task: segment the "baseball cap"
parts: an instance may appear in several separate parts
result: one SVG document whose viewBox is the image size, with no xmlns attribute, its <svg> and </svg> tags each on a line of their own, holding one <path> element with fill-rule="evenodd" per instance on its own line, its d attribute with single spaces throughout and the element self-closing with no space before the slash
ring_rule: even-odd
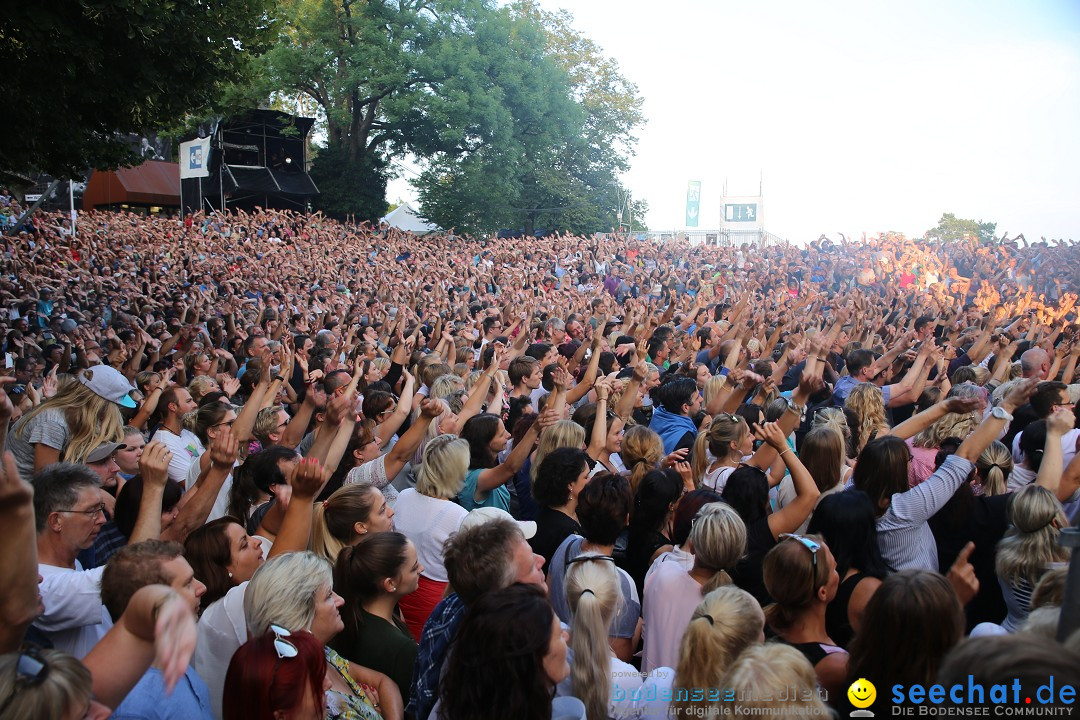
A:
<svg viewBox="0 0 1080 720">
<path fill-rule="evenodd" d="M 90 463 L 96 463 L 104 461 L 116 451 L 126 449 L 126 445 L 122 443 L 106 443 L 99 446 L 89 453 L 86 458 L 85 462 Z"/>
<path fill-rule="evenodd" d="M 97 365 L 79 372 L 78 378 L 80 382 L 101 397 L 126 408 L 137 408 L 136 404 L 129 395 L 132 388 L 126 377 L 114 368 L 106 365 Z"/>
<path fill-rule="evenodd" d="M 517 521 L 507 512 L 499 508 L 491 507 L 481 507 L 470 511 L 462 522 L 460 529 L 463 530 L 499 519 L 508 520 L 517 524 L 526 539 L 529 539 L 536 535 L 537 525 L 534 521 Z"/>
</svg>

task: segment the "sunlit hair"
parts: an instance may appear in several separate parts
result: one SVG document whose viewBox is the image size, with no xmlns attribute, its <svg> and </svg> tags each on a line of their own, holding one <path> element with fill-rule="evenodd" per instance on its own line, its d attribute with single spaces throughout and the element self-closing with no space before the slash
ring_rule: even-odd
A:
<svg viewBox="0 0 1080 720">
<path fill-rule="evenodd" d="M 6 708 L 3 715 L 4 720 L 23 718 L 57 718 L 82 717 L 86 707 L 91 698 L 91 673 L 79 660 L 61 651 L 50 649 L 39 649 L 36 654 L 48 669 L 39 682 L 26 682 L 17 680 L 17 669 L 20 652 L 11 652 L 0 656 L 0 698 L 5 699 Z"/>
<path fill-rule="evenodd" d="M 1008 479 L 1014 466 L 1012 455 L 1008 447 L 998 441 L 994 441 L 982 452 L 976 462 L 976 466 L 983 490 L 983 494 L 987 496 L 996 496 L 1006 492 Z"/>
<path fill-rule="evenodd" d="M 706 699 L 690 699 L 690 689 L 720 687 L 720 678 L 742 652 L 762 638 L 765 618 L 759 605 L 752 595 L 733 585 L 727 585 L 708 592 L 695 610 L 683 634 L 672 692 L 673 699 L 669 713 L 672 717 L 704 717 L 703 710 L 697 709 L 711 707 Z"/>
<path fill-rule="evenodd" d="M 436 399 L 443 399 L 447 398 L 455 392 L 464 389 L 464 381 L 458 376 L 451 373 L 447 373 L 436 378 L 430 387 L 429 397 Z"/>
<path fill-rule="evenodd" d="M 428 442 L 424 451 L 423 462 L 417 474 L 416 491 L 424 495 L 444 499 L 451 499 L 457 496 L 463 487 L 470 460 L 469 445 L 467 441 L 452 435 L 439 435 Z"/>
<path fill-rule="evenodd" d="M 270 435 L 276 433 L 279 425 L 278 418 L 280 412 L 285 408 L 279 404 L 261 409 L 257 414 L 252 432 L 255 437 L 264 447 L 272 444 Z"/>
<path fill-rule="evenodd" d="M 921 448 L 938 449 L 945 438 L 955 438 L 964 439 L 979 425 L 980 420 L 975 412 L 967 413 L 947 413 L 940 418 L 927 428 L 916 434 L 913 440 L 913 445 Z"/>
<path fill-rule="evenodd" d="M 814 716 L 827 717 L 831 713 L 818 693 L 814 668 L 800 651 L 786 644 L 771 643 L 764 645 L 751 645 L 743 651 L 716 685 L 732 691 L 740 698 L 740 707 L 749 714 L 768 713 L 772 715 Z"/>
<path fill-rule="evenodd" d="M 67 428 L 65 445 L 60 451 L 60 460 L 65 462 L 84 463 L 87 456 L 102 444 L 122 441 L 124 422 L 118 406 L 114 403 L 100 396 L 77 380 L 64 385 L 55 396 L 44 401 L 21 418 L 13 428 L 16 438 L 25 439 L 26 429 L 32 419 L 46 410 L 56 410 L 63 414 Z"/>
<path fill-rule="evenodd" d="M 656 432 L 645 426 L 640 425 L 629 428 L 624 435 L 620 455 L 629 474 L 631 493 L 636 492 L 637 486 L 646 473 L 656 468 L 664 457 L 663 444 L 662 440 Z"/>
<path fill-rule="evenodd" d="M 710 578 L 702 585 L 702 592 L 707 593 L 717 588 L 731 583 L 731 578 L 727 570 L 734 567 L 746 552 L 747 544 L 746 525 L 734 508 L 724 502 L 714 502 L 702 506 L 695 517 L 689 537 L 694 549 L 694 563 L 696 567 L 713 572 Z"/>
<path fill-rule="evenodd" d="M 275 624 L 291 631 L 310 630 L 315 617 L 318 600 L 317 592 L 324 587 L 332 587 L 333 581 L 331 564 L 313 552 L 288 552 L 267 560 L 253 575 L 244 593 L 244 610 L 249 632 L 253 637 L 262 634 Z"/>
<path fill-rule="evenodd" d="M 695 483 L 699 484 L 709 467 L 711 457 L 717 460 L 726 460 L 730 458 L 741 460 L 741 456 L 736 458 L 738 445 L 743 442 L 749 431 L 749 426 L 741 416 L 727 413 L 721 413 L 714 417 L 707 427 L 698 432 L 692 452 L 692 470 Z"/>
<path fill-rule="evenodd" d="M 377 503 L 382 501 L 383 497 L 380 491 L 369 482 L 361 482 L 340 487 L 324 502 L 314 504 L 311 541 L 309 549 L 332 563 L 336 561 L 341 549 L 354 544 L 362 537 L 355 530 L 355 524 L 367 522 Z"/>
<path fill-rule="evenodd" d="M 774 602 L 765 608 L 766 621 L 774 631 L 781 633 L 791 628 L 798 620 L 802 612 L 811 605 L 818 596 L 818 590 L 826 585 L 835 566 L 824 549 L 824 539 L 820 536 L 806 536 L 823 547 L 815 555 L 797 539 L 790 537 L 783 539 L 766 554 L 763 564 L 763 578 L 766 589 Z"/>
<path fill-rule="evenodd" d="M 845 407 L 852 412 L 857 420 L 857 426 L 852 429 L 853 439 L 856 453 L 861 452 L 862 448 L 874 437 L 886 434 L 890 429 L 886 419 L 886 410 L 881 389 L 872 383 L 865 382 L 857 385 L 850 393 L 845 403 Z"/>
<path fill-rule="evenodd" d="M 705 384 L 703 390 L 704 406 L 709 407 L 714 400 L 721 392 L 727 383 L 726 377 L 717 375 L 710 378 Z"/>
<path fill-rule="evenodd" d="M 823 493 L 835 487 L 841 480 L 846 455 L 844 439 L 833 425 L 813 427 L 804 437 L 799 446 L 799 458 L 810 473 L 818 489 Z"/>
<path fill-rule="evenodd" d="M 1060 503 L 1051 491 L 1041 486 L 1032 484 L 1024 487 L 1011 496 L 1009 504 L 1009 517 L 1011 528 L 998 544 L 995 566 L 996 572 L 1003 582 L 1010 585 L 1016 585 L 1022 580 L 1034 586 L 1051 563 L 1066 561 L 1069 557 L 1069 549 L 1058 545 L 1060 529 L 1068 524 Z"/>
<path fill-rule="evenodd" d="M 852 433 L 847 421 L 847 417 L 842 408 L 832 407 L 819 409 L 814 415 L 810 429 L 821 427 L 830 427 L 840 433 L 844 440 L 846 445 L 850 444 Z"/>
<path fill-rule="evenodd" d="M 565 578 L 565 591 L 572 616 L 570 632 L 571 646 L 574 653 L 571 674 L 573 694 L 585 704 L 587 717 L 606 718 L 611 693 L 611 653 L 608 643 L 610 627 L 620 605 L 621 597 L 614 564 L 608 560 L 588 560 L 589 557 L 601 557 L 595 553 L 582 553 L 567 570 Z"/>
<path fill-rule="evenodd" d="M 194 401 L 198 404 L 206 394 L 214 390 L 218 389 L 218 383 L 212 376 L 206 375 L 201 375 L 192 379 L 187 388 Z"/>
<path fill-rule="evenodd" d="M 559 448 L 569 448 L 580 449 L 585 446 L 585 429 L 577 423 L 570 420 L 561 420 L 546 428 L 541 432 L 538 446 L 535 452 L 530 470 L 531 483 L 536 481 L 540 465 L 548 454 Z"/>
</svg>

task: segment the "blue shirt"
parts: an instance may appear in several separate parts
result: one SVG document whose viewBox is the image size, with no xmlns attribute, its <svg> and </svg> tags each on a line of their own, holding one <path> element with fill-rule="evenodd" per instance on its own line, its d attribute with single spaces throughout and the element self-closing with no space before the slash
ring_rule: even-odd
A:
<svg viewBox="0 0 1080 720">
<path fill-rule="evenodd" d="M 480 507 L 494 507 L 509 512 L 510 502 L 510 491 L 505 485 L 501 485 L 489 491 L 482 500 L 476 501 L 478 478 L 485 468 L 477 468 L 468 471 L 464 485 L 456 500 L 461 506 L 470 511 Z"/>
<path fill-rule="evenodd" d="M 456 593 L 452 593 L 437 604 L 424 626 L 419 644 L 410 691 L 406 714 L 415 718 L 428 718 L 437 698 L 439 678 L 449 645 L 466 610 L 465 604 Z"/>
<path fill-rule="evenodd" d="M 207 685 L 190 666 L 170 694 L 166 692 L 163 674 L 157 668 L 150 668 L 115 710 L 111 720 L 214 720 Z"/>
</svg>

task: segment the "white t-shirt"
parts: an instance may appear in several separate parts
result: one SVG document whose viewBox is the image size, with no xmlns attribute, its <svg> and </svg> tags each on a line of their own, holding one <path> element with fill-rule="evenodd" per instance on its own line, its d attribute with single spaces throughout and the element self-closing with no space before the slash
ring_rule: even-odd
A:
<svg viewBox="0 0 1080 720">
<path fill-rule="evenodd" d="M 223 482 L 219 490 L 213 506 L 207 518 L 206 523 L 226 516 L 229 495 L 233 481 L 233 476 L 231 472 Z M 197 486 L 201 468 L 200 462 L 196 458 L 190 465 L 186 477 L 186 488 L 189 492 Z M 234 460 L 234 468 L 240 464 Z M 264 557 L 266 552 L 264 547 Z"/>
<path fill-rule="evenodd" d="M 169 478 L 183 485 L 186 481 L 190 466 L 204 451 L 203 445 L 196 435 L 187 429 L 182 429 L 179 436 L 163 427 L 155 433 L 151 440 L 163 443 L 172 452 L 172 458 L 169 465 L 168 474 Z"/>
<path fill-rule="evenodd" d="M 49 638 L 55 648 L 82 660 L 113 625 L 112 621 L 100 598 L 100 582 L 104 567 L 84 571 L 77 561 L 74 569 L 64 568 L 39 563 L 38 570 L 43 579 L 39 587 L 45 607 L 45 612 L 32 623 Z"/>
<path fill-rule="evenodd" d="M 391 507 L 395 507 L 398 497 L 398 491 L 390 483 L 386 475 L 385 461 L 386 454 L 351 469 L 344 480 L 345 485 L 369 482 L 382 493 L 387 502 Z"/>
<path fill-rule="evenodd" d="M 207 684 L 211 701 L 211 708 L 217 720 L 222 719 L 222 703 L 225 678 L 228 667 L 234 653 L 248 638 L 244 605 L 244 597 L 248 583 L 244 582 L 228 591 L 226 595 L 206 608 L 198 621 L 198 639 L 192 663 L 199 675 Z"/>
<path fill-rule="evenodd" d="M 433 498 L 420 493 L 413 487 L 400 492 L 395 507 L 394 529 L 408 537 L 416 547 L 418 559 L 425 569 L 422 574 L 429 579 L 439 582 L 449 582 L 443 559 L 443 544 L 452 535 L 456 533 L 468 512 L 461 506 L 452 501 Z"/>
</svg>

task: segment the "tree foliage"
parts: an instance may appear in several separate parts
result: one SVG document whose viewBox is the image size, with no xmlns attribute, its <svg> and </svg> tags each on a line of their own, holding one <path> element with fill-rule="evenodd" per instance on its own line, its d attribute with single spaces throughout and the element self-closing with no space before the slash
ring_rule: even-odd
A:
<svg viewBox="0 0 1080 720">
<path fill-rule="evenodd" d="M 63 178 L 82 174 L 87 167 L 110 168 L 138 161 L 124 135 L 145 133 L 176 122 L 188 114 L 205 112 L 226 84 L 242 80 L 250 58 L 265 49 L 270 38 L 269 0 L 64 0 L 60 2 L 9 2 L 0 16 L 0 67 L 4 67 L 6 141 L 0 149 L 0 168 L 20 172 L 43 171 Z"/>
<path fill-rule="evenodd" d="M 491 0 L 367 0 L 282 0 L 278 41 L 261 62 L 261 93 L 301 93 L 317 102 L 325 121 L 327 149 L 334 152 L 335 161 L 373 167 L 395 155 L 411 152 L 425 167 L 416 184 L 425 216 L 441 225 L 471 231 L 545 223 L 561 229 L 607 229 L 614 225 L 615 174 L 623 170 L 641 117 L 636 91 L 588 40 L 569 32 L 569 16 L 545 16 L 529 3 L 498 9 Z"/>
<path fill-rule="evenodd" d="M 993 242 L 996 229 L 996 223 L 963 219 L 957 218 L 953 213 L 944 213 L 936 226 L 926 232 L 926 237 L 938 239 L 945 241 L 958 241 L 970 236 L 976 238 L 982 243 L 988 243 Z"/>
</svg>

